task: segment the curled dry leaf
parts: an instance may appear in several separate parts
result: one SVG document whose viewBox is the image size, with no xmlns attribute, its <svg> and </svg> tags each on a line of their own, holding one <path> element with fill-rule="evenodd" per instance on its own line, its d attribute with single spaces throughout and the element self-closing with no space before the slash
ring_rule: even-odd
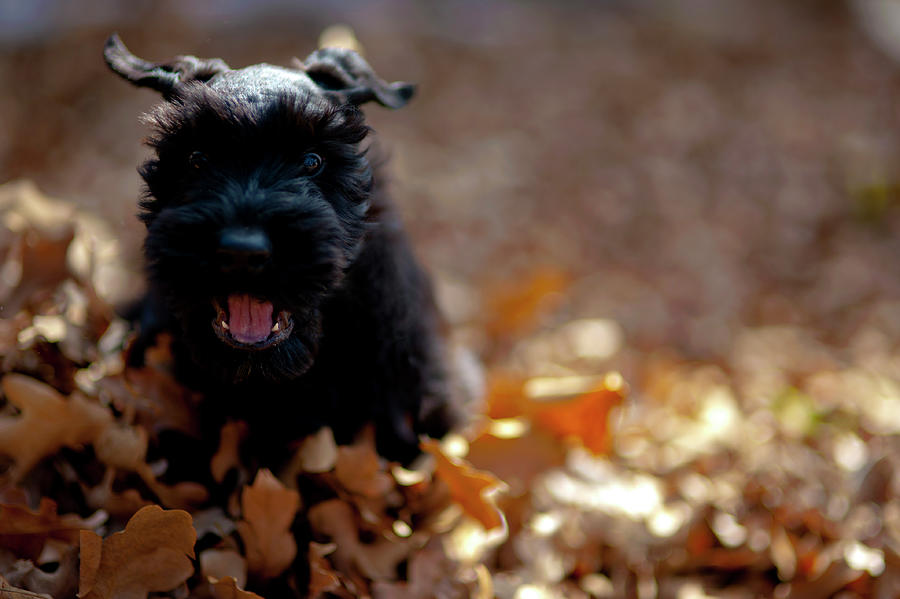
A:
<svg viewBox="0 0 900 599">
<path fill-rule="evenodd" d="M 211 459 L 210 468 L 215 481 L 221 483 L 230 469 L 240 465 L 239 450 L 240 444 L 247 432 L 247 424 L 241 421 L 229 421 L 222 427 L 218 449 Z"/>
<path fill-rule="evenodd" d="M 333 556 L 335 565 L 341 573 L 357 571 L 373 580 L 394 580 L 397 576 L 397 566 L 409 555 L 418 539 L 414 538 L 405 539 L 380 537 L 371 543 L 363 543 L 359 537 L 359 519 L 354 510 L 349 504 L 339 499 L 330 499 L 317 504 L 310 508 L 308 514 L 310 524 L 314 531 L 330 538 L 336 546 Z"/>
<path fill-rule="evenodd" d="M 263 599 L 260 595 L 242 589 L 233 577 L 228 576 L 221 579 L 209 578 L 211 595 L 215 599 Z"/>
<path fill-rule="evenodd" d="M 506 526 L 504 515 L 495 502 L 494 495 L 505 487 L 504 483 L 489 473 L 477 470 L 464 460 L 447 456 L 438 442 L 430 439 L 424 439 L 421 443 L 422 449 L 435 457 L 435 475 L 446 483 L 449 488 L 452 499 L 461 506 L 464 511 L 479 522 L 487 530 L 504 527 Z"/>
<path fill-rule="evenodd" d="M 309 545 L 308 556 L 310 568 L 310 581 L 307 595 L 312 598 L 316 598 L 321 596 L 326 593 L 332 593 L 338 590 L 341 586 L 339 577 L 332 569 L 325 556 L 334 551 L 336 547 L 334 544 L 323 544 L 312 542 Z"/>
<path fill-rule="evenodd" d="M 259 471 L 252 485 L 244 487 L 241 496 L 243 520 L 237 523 L 237 528 L 246 548 L 245 552 L 250 572 L 264 579 L 278 576 L 290 565 L 297 553 L 297 545 L 289 529 L 300 506 L 300 497 L 297 491 L 286 488 L 269 470 L 264 469 Z"/>
<path fill-rule="evenodd" d="M 19 374 L 8 374 L 2 378 L 2 388 L 8 400 L 22 412 L 19 416 L 0 417 L 0 453 L 11 456 L 16 462 L 11 478 L 15 480 L 27 473 L 37 462 L 64 447 L 76 448 L 94 441 L 112 421 L 112 415 L 107 408 L 76 393 L 67 398 L 51 387 L 35 379 Z"/>
<path fill-rule="evenodd" d="M 57 504 L 48 498 L 42 498 L 37 513 L 21 505 L 0 504 L 0 546 L 10 550 L 20 558 L 37 559 L 47 539 L 55 539 L 73 545 L 77 544 L 80 529 L 93 527 L 96 523 L 86 521 L 74 515 L 69 514 L 61 516 L 57 514 Z"/>
<path fill-rule="evenodd" d="M 54 599 L 49 595 L 36 593 L 28 590 L 15 587 L 1 576 L 0 577 L 0 599 Z"/>
<path fill-rule="evenodd" d="M 335 476 L 344 488 L 351 492 L 372 498 L 381 498 L 393 487 L 393 479 L 382 467 L 380 460 L 374 446 L 374 438 L 370 435 L 363 435 L 354 445 L 338 447 L 335 466 Z"/>
<path fill-rule="evenodd" d="M 191 561 L 196 535 L 189 513 L 179 510 L 164 510 L 157 506 L 146 506 L 137 512 L 128 522 L 124 530 L 105 539 L 88 530 L 81 531 L 81 564 L 78 596 L 82 599 L 145 599 L 149 592 L 163 592 L 171 590 L 184 582 L 193 572 Z"/>
</svg>

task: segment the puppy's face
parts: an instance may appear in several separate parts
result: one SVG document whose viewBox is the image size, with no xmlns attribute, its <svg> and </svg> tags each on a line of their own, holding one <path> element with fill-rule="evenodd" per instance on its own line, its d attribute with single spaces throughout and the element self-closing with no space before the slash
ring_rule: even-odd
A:
<svg viewBox="0 0 900 599">
<path fill-rule="evenodd" d="M 151 141 L 158 155 L 140 169 L 149 189 L 141 214 L 148 228 L 145 250 L 152 281 L 164 296 L 196 361 L 240 379 L 254 374 L 273 380 L 298 376 L 310 366 L 319 336 L 319 305 L 340 283 L 362 242 L 372 180 L 370 168 L 358 145 L 368 132 L 359 110 L 351 105 L 339 106 L 305 92 L 281 90 L 236 102 L 231 94 L 199 84 L 185 88 L 176 102 L 162 104 L 150 117 L 158 133 Z"/>
<path fill-rule="evenodd" d="M 368 131 L 357 104 L 372 98 L 386 105 L 402 105 L 411 94 L 411 86 L 380 82 L 364 61 L 348 51 L 317 51 L 295 70 L 261 64 L 234 71 L 218 60 L 204 61 L 185 56 L 165 65 L 147 63 L 129 54 L 116 37 L 109 40 L 105 58 L 116 72 L 136 84 L 160 89 L 166 100 L 147 116 L 156 133 L 149 141 L 157 155 L 140 168 L 147 185 L 141 216 L 148 228 L 145 249 L 151 281 L 180 327 L 180 339 L 200 366 L 227 381 L 255 378 L 278 381 L 294 378 L 308 370 L 314 360 L 321 329 L 320 304 L 341 285 L 344 273 L 359 251 L 365 234 L 372 181 L 371 169 L 360 146 Z"/>
</svg>

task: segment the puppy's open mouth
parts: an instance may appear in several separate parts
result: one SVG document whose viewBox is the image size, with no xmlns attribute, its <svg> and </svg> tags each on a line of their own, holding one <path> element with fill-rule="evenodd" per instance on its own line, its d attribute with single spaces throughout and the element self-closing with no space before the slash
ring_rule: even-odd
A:
<svg viewBox="0 0 900 599">
<path fill-rule="evenodd" d="M 293 320 L 289 311 L 283 310 L 273 316 L 274 309 L 271 302 L 262 301 L 245 294 L 228 295 L 224 308 L 218 300 L 213 300 L 216 315 L 212 323 L 213 329 L 220 340 L 233 347 L 246 350 L 261 350 L 275 345 L 288 338 L 293 328 Z"/>
</svg>

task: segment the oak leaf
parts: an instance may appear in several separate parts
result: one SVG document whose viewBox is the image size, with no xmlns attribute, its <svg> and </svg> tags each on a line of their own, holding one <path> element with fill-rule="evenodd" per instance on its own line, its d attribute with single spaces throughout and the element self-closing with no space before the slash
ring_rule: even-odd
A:
<svg viewBox="0 0 900 599">
<path fill-rule="evenodd" d="M 9 402 L 21 411 L 21 415 L 0 417 L 0 453 L 11 456 L 16 462 L 11 478 L 16 481 L 42 459 L 53 454 L 63 447 L 77 448 L 87 443 L 93 442 L 113 420 L 112 414 L 107 408 L 76 393 L 67 398 L 45 383 L 20 374 L 7 374 L 0 383 Z"/>
<path fill-rule="evenodd" d="M 194 556 L 193 546 L 196 541 L 196 535 L 189 513 L 179 510 L 164 510 L 157 506 L 146 506 L 137 512 L 127 523 L 125 529 L 104 539 L 89 530 L 81 531 L 81 558 L 79 592 L 80 599 L 145 599 L 148 593 L 170 591 L 188 579 L 193 572 L 191 560 Z"/>
<path fill-rule="evenodd" d="M 57 514 L 57 504 L 50 499 L 42 498 L 37 513 L 22 505 L 0 504 L 0 547 L 12 550 L 19 558 L 36 559 L 40 553 L 47 539 L 56 539 L 72 545 L 78 544 L 79 529 L 92 527 L 92 523 L 88 523 L 77 516 L 69 514 L 61 516 Z"/>
<path fill-rule="evenodd" d="M 504 515 L 495 502 L 495 494 L 505 488 L 505 484 L 490 473 L 477 470 L 464 460 L 446 455 L 439 442 L 429 439 L 423 439 L 421 443 L 422 449 L 435 457 L 435 475 L 446 483 L 449 488 L 452 499 L 470 516 L 477 520 L 487 530 L 506 526 Z"/>
<path fill-rule="evenodd" d="M 300 506 L 300 497 L 297 491 L 286 488 L 269 470 L 264 469 L 259 471 L 252 485 L 243 487 L 241 498 L 243 520 L 237 523 L 237 528 L 246 548 L 246 553 L 249 571 L 263 578 L 271 578 L 279 575 L 290 565 L 297 553 L 297 545 L 289 529 Z"/>
</svg>

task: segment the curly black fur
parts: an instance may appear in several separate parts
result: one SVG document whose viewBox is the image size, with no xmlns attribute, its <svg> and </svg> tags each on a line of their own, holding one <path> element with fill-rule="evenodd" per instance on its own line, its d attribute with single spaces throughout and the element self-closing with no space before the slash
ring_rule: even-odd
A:
<svg viewBox="0 0 900 599">
<path fill-rule="evenodd" d="M 346 63 L 346 51 L 317 51 L 300 70 L 258 65 L 234 71 L 221 62 L 184 57 L 163 65 L 146 63 L 133 57 L 112 37 L 106 58 L 114 70 L 132 82 L 162 91 L 166 99 L 146 117 L 156 133 L 148 140 L 156 155 L 139 169 L 147 185 L 140 216 L 148 230 L 145 245 L 150 290 L 145 301 L 139 346 L 145 346 L 163 329 L 173 334 L 177 374 L 182 381 L 204 392 L 203 418 L 211 431 L 229 417 L 249 421 L 253 451 L 260 465 L 275 466 L 290 455 L 286 445 L 328 424 L 339 442 L 349 442 L 365 423 L 375 423 L 378 451 L 390 458 L 407 462 L 418 454 L 418 435 L 443 436 L 453 423 L 436 315 L 429 280 L 414 258 L 398 218 L 362 145 L 370 130 L 353 98 L 376 99 L 386 105 L 403 105 L 413 89 L 406 84 L 385 84 L 354 54 L 354 73 L 334 69 Z M 215 332 L 216 304 L 234 293 L 261 299 L 290 314 L 294 325 L 287 339 L 264 349 L 238 348 L 223 342 Z M 219 240 L 223 230 L 237 228 L 262 231 L 271 243 L 271 254 L 260 268 L 221 268 Z M 303 158 L 312 151 L 323 159 L 324 168 L 314 176 L 304 169 Z M 185 65 L 206 65 L 193 77 Z"/>
</svg>

